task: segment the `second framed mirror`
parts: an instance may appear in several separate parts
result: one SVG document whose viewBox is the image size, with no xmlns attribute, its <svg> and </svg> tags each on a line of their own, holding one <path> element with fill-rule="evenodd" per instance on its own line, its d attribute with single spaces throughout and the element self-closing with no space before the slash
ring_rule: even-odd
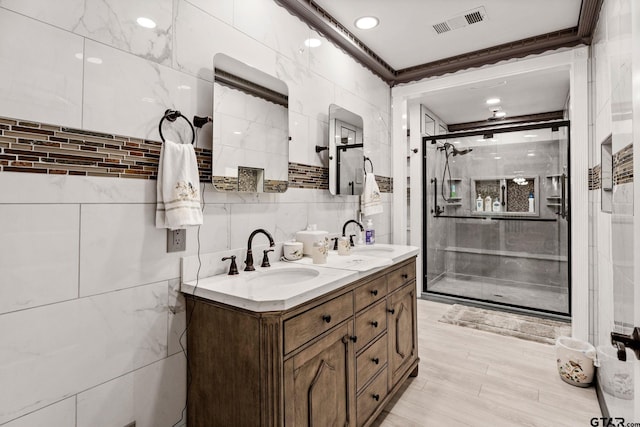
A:
<svg viewBox="0 0 640 427">
<path fill-rule="evenodd" d="M 364 154 L 363 131 L 363 117 L 332 103 L 329 108 L 329 188 L 332 195 L 361 195 L 364 185 Z"/>
</svg>

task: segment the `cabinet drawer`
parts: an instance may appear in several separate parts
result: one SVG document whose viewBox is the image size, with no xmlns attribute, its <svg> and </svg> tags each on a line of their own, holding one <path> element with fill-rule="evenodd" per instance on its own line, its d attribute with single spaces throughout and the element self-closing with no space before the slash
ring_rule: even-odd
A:
<svg viewBox="0 0 640 427">
<path fill-rule="evenodd" d="M 360 427 L 368 420 L 375 411 L 380 403 L 383 401 L 387 394 L 387 375 L 386 370 L 384 368 L 372 383 L 364 389 L 362 393 L 357 398 L 356 408 L 357 426 Z"/>
<path fill-rule="evenodd" d="M 357 313 L 364 308 L 386 296 L 387 292 L 387 279 L 385 275 L 374 280 L 359 287 L 355 291 L 355 309 Z"/>
<path fill-rule="evenodd" d="M 375 337 L 387 329 L 386 301 L 382 301 L 363 312 L 356 317 L 355 328 L 355 334 L 357 338 L 356 345 L 355 343 L 356 352 L 363 348 Z"/>
<path fill-rule="evenodd" d="M 322 304 L 284 322 L 284 350 L 286 354 L 338 324 L 353 315 L 353 294 L 350 292 Z"/>
<path fill-rule="evenodd" d="M 389 293 L 401 287 L 405 284 L 415 279 L 416 275 L 416 268 L 415 261 L 412 262 L 392 271 L 387 274 L 387 284 Z"/>
<path fill-rule="evenodd" d="M 385 333 L 370 347 L 357 357 L 356 364 L 356 381 L 358 391 L 381 369 L 387 364 L 387 334 Z"/>
</svg>

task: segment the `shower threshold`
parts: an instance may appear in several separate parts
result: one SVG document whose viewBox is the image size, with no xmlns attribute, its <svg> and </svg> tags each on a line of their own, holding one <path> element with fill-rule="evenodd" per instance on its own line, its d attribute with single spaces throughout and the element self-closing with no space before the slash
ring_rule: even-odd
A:
<svg viewBox="0 0 640 427">
<path fill-rule="evenodd" d="M 509 306 L 511 311 L 527 312 L 532 313 L 538 312 L 548 318 L 547 314 L 556 314 L 563 318 L 568 317 L 568 304 L 569 296 L 567 290 L 553 285 L 527 283 L 494 278 L 451 273 L 447 273 L 428 283 L 426 296 L 429 300 L 432 294 L 437 299 L 455 300 L 459 298 L 473 300 L 477 305 L 502 306 Z"/>
</svg>

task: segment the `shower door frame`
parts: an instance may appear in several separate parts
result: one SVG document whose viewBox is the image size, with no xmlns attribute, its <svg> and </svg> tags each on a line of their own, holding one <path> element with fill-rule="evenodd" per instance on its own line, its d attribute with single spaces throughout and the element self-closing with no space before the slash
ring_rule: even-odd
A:
<svg viewBox="0 0 640 427">
<path fill-rule="evenodd" d="M 571 177 L 571 129 L 569 120 L 549 121 L 510 126 L 481 128 L 476 130 L 451 133 L 422 137 L 422 181 L 422 239 L 423 243 L 422 258 L 422 289 L 423 295 L 440 297 L 462 301 L 467 301 L 479 304 L 499 306 L 512 310 L 536 313 L 563 318 L 571 318 L 572 314 L 572 267 L 571 244 L 572 240 L 571 225 L 571 187 L 570 183 Z M 567 282 L 568 312 L 560 312 L 523 306 L 515 304 L 478 298 L 463 296 L 442 292 L 427 290 L 427 273 L 428 258 L 426 246 L 427 238 L 427 221 L 428 215 L 433 215 L 428 208 L 428 190 L 429 186 L 427 180 L 427 144 L 434 144 L 439 140 L 449 139 L 490 134 L 495 134 L 551 128 L 560 128 L 564 126 L 567 130 L 567 178 L 565 200 L 566 211 L 564 213 L 567 223 Z M 513 220 L 513 217 L 495 217 L 496 220 Z M 446 217 L 455 218 L 455 215 Z"/>
</svg>

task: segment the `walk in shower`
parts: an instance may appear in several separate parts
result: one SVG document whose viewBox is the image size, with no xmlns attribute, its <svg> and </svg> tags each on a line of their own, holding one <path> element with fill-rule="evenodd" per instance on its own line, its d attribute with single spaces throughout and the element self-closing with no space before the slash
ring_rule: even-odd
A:
<svg viewBox="0 0 640 427">
<path fill-rule="evenodd" d="M 423 137 L 423 200 L 424 218 L 423 285 L 426 296 L 460 299 L 562 316 L 570 315 L 569 220 L 569 121 L 550 122 Z"/>
</svg>

